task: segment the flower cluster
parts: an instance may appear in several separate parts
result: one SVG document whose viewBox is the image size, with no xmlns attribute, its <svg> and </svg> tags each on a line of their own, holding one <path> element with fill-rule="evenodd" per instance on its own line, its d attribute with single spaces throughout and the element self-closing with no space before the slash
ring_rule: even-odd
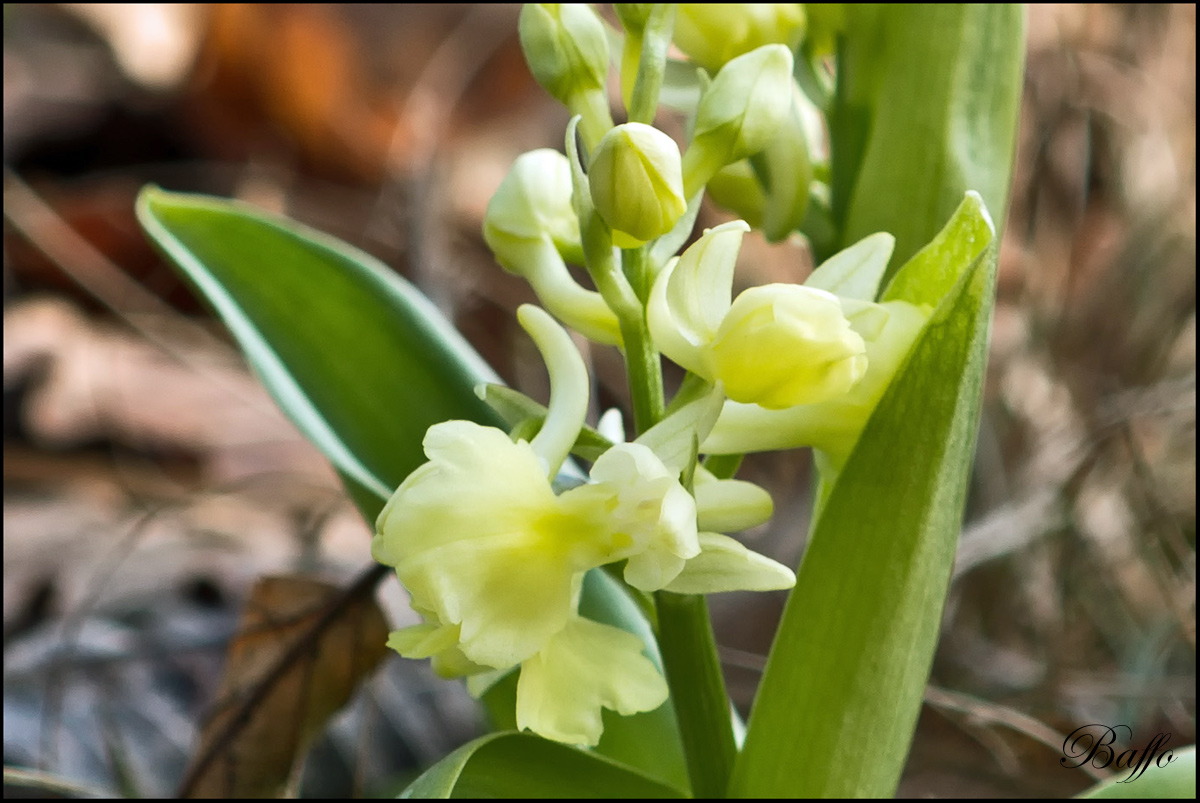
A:
<svg viewBox="0 0 1200 803">
<path fill-rule="evenodd" d="M 395 569 L 423 623 L 393 633 L 389 644 L 407 658 L 431 658 L 438 673 L 467 678 L 474 691 L 517 668 L 517 726 L 558 741 L 595 746 L 600 737 L 602 707 L 624 715 L 652 710 L 667 700 L 668 689 L 652 647 L 630 632 L 579 615 L 584 574 L 607 566 L 637 591 L 687 594 L 790 588 L 793 571 L 725 536 L 768 521 L 773 505 L 763 488 L 708 472 L 700 456 L 814 446 L 835 471 L 845 458 L 931 312 L 902 301 L 875 302 L 891 251 L 892 237 L 875 234 L 827 260 L 804 285 L 772 284 L 733 293 L 735 267 L 748 222 L 738 220 L 709 229 L 681 254 L 706 186 L 721 184 L 731 207 L 754 206 L 773 240 L 794 230 L 808 200 L 807 154 L 793 75 L 793 51 L 805 33 L 802 5 L 680 6 L 674 16 L 657 12 L 658 7 L 623 3 L 617 9 L 624 31 L 621 84 L 633 119 L 649 93 L 656 103 L 669 37 L 700 71 L 686 148 L 642 118 L 614 126 L 605 91 L 609 59 L 606 25 L 588 5 L 530 5 L 521 12 L 520 36 L 533 76 L 576 115 L 568 131 L 565 155 L 545 148 L 520 155 L 488 206 L 483 235 L 503 269 L 527 279 L 542 306 L 523 305 L 517 317 L 540 351 L 551 375 L 551 402 L 536 415 L 513 418 L 511 432 L 461 420 L 431 426 L 423 442 L 428 461 L 399 486 L 378 519 L 373 555 Z M 638 438 L 580 451 L 590 388 L 583 360 L 563 325 L 600 344 L 620 347 L 629 364 Z M 679 397 L 665 407 L 661 398 L 660 353 L 689 372 Z M 592 463 L 587 481 L 558 492 L 556 482 L 573 452 Z M 756 158 L 770 174 L 743 195 L 721 176 L 752 175 Z M 567 264 L 585 267 L 593 287 L 577 282 Z"/>
</svg>

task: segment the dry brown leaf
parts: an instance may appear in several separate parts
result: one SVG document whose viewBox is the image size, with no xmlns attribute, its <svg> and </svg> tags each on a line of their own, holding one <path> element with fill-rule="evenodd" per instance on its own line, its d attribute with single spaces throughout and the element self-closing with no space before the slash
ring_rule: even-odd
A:
<svg viewBox="0 0 1200 803">
<path fill-rule="evenodd" d="M 289 779 L 297 760 L 338 709 L 345 705 L 386 654 L 387 623 L 372 595 L 378 572 L 371 570 L 346 591 L 306 577 L 288 576 L 262 578 L 250 594 L 236 635 L 230 644 L 222 683 L 211 719 L 206 724 L 180 790 L 180 797 L 275 797 Z"/>
</svg>

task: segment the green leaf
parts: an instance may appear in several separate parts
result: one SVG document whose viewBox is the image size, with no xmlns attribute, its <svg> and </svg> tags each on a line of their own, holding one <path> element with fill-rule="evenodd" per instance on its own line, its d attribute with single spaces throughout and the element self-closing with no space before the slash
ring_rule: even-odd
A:
<svg viewBox="0 0 1200 803">
<path fill-rule="evenodd" d="M 935 314 L 881 401 L 823 504 L 786 608 L 753 709 L 744 749 L 736 765 L 730 791 L 737 797 L 884 797 L 893 795 L 908 752 L 936 644 L 974 448 L 996 263 L 994 247 L 980 256 L 978 240 L 969 239 L 943 244 L 940 254 L 961 277 Z"/>
<path fill-rule="evenodd" d="M 888 231 L 897 237 L 893 264 L 901 264 L 923 246 L 969 190 L 978 191 L 1002 228 L 1023 78 L 1025 12 L 1023 6 L 1006 4 L 847 4 L 847 33 L 838 57 L 837 97 L 831 118 L 833 211 L 841 232 L 840 248 L 876 231 Z"/>
<path fill-rule="evenodd" d="M 474 385 L 497 377 L 423 295 L 376 259 L 326 235 L 238 202 L 167 192 L 148 186 L 139 196 L 136 213 L 145 231 L 226 323 L 254 369 L 279 406 L 336 467 L 369 523 L 402 480 L 426 459 L 421 446 L 425 431 L 433 423 L 458 418 L 496 425 L 500 420 L 473 392 Z"/>
<path fill-rule="evenodd" d="M 402 793 L 402 798 L 488 798 L 507 797 L 530 798 L 682 798 L 678 791 L 654 781 L 619 763 L 595 754 L 530 735 L 509 732 L 488 735 L 475 740 L 452 753 L 425 772 Z"/>
<path fill-rule="evenodd" d="M 1175 752 L 1169 763 L 1163 766 L 1153 764 L 1146 766 L 1140 774 L 1136 771 L 1125 772 L 1078 795 L 1079 798 L 1114 799 L 1196 799 L 1196 749 L 1194 745 Z"/>
</svg>

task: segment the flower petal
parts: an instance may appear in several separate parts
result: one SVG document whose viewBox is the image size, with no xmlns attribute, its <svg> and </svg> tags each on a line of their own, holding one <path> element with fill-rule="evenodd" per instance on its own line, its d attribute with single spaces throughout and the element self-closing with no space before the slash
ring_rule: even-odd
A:
<svg viewBox="0 0 1200 803">
<path fill-rule="evenodd" d="M 627 582 L 643 590 L 656 590 L 671 580 L 683 567 L 683 562 L 699 552 L 695 526 L 696 509 L 694 501 L 675 476 L 649 448 L 639 443 L 614 445 L 597 460 L 591 473 L 594 484 L 570 491 L 561 498 L 568 504 L 603 505 L 607 510 L 596 515 L 612 533 L 614 549 L 611 559 L 628 558 L 625 575 Z"/>
<path fill-rule="evenodd" d="M 790 569 L 771 559 L 750 550 L 732 538 L 715 533 L 703 532 L 698 535 L 702 549 L 698 556 L 688 561 L 682 573 L 666 587 L 668 591 L 687 594 L 703 594 L 737 590 L 758 591 L 775 590 L 791 588 L 795 583 L 795 575 Z"/>
<path fill-rule="evenodd" d="M 573 744 L 596 745 L 602 732 L 601 708 L 610 708 L 623 715 L 653 710 L 666 701 L 668 694 L 666 682 L 655 666 L 642 652 L 643 644 L 636 636 L 619 629 L 576 617 L 537 654 L 523 663 L 517 689 L 516 725 L 550 739 Z"/>
<path fill-rule="evenodd" d="M 736 532 L 756 526 L 769 520 L 773 512 L 773 502 L 769 493 L 764 489 L 750 482 L 731 479 L 719 479 L 699 465 L 695 474 L 694 489 L 697 507 L 697 527 L 702 530 Z"/>
</svg>

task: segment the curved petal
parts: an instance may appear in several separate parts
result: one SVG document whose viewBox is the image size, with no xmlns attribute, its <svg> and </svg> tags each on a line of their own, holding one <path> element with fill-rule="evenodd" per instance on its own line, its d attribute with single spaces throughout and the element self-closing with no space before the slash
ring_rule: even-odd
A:
<svg viewBox="0 0 1200 803">
<path fill-rule="evenodd" d="M 525 304 L 516 311 L 520 324 L 533 339 L 546 363 L 550 377 L 551 391 L 547 414 L 541 429 L 530 444 L 531 448 L 545 462 L 547 477 L 556 476 L 585 422 L 589 396 L 588 373 L 582 357 L 567 333 L 547 312 L 533 305 Z"/>
<path fill-rule="evenodd" d="M 743 236 L 750 228 L 746 221 L 734 220 L 706 230 L 700 238 L 681 255 L 677 266 L 667 285 L 667 299 L 673 313 L 691 342 L 700 345 L 712 339 L 729 309 L 731 302 L 734 271 Z"/>
<path fill-rule="evenodd" d="M 677 258 L 668 262 L 655 279 L 646 308 L 647 323 L 656 348 L 670 359 L 688 370 L 698 374 L 705 372 L 701 348 L 701 344 L 690 339 L 681 326 L 668 302 L 667 289 L 672 275 L 679 262 Z"/>
</svg>

